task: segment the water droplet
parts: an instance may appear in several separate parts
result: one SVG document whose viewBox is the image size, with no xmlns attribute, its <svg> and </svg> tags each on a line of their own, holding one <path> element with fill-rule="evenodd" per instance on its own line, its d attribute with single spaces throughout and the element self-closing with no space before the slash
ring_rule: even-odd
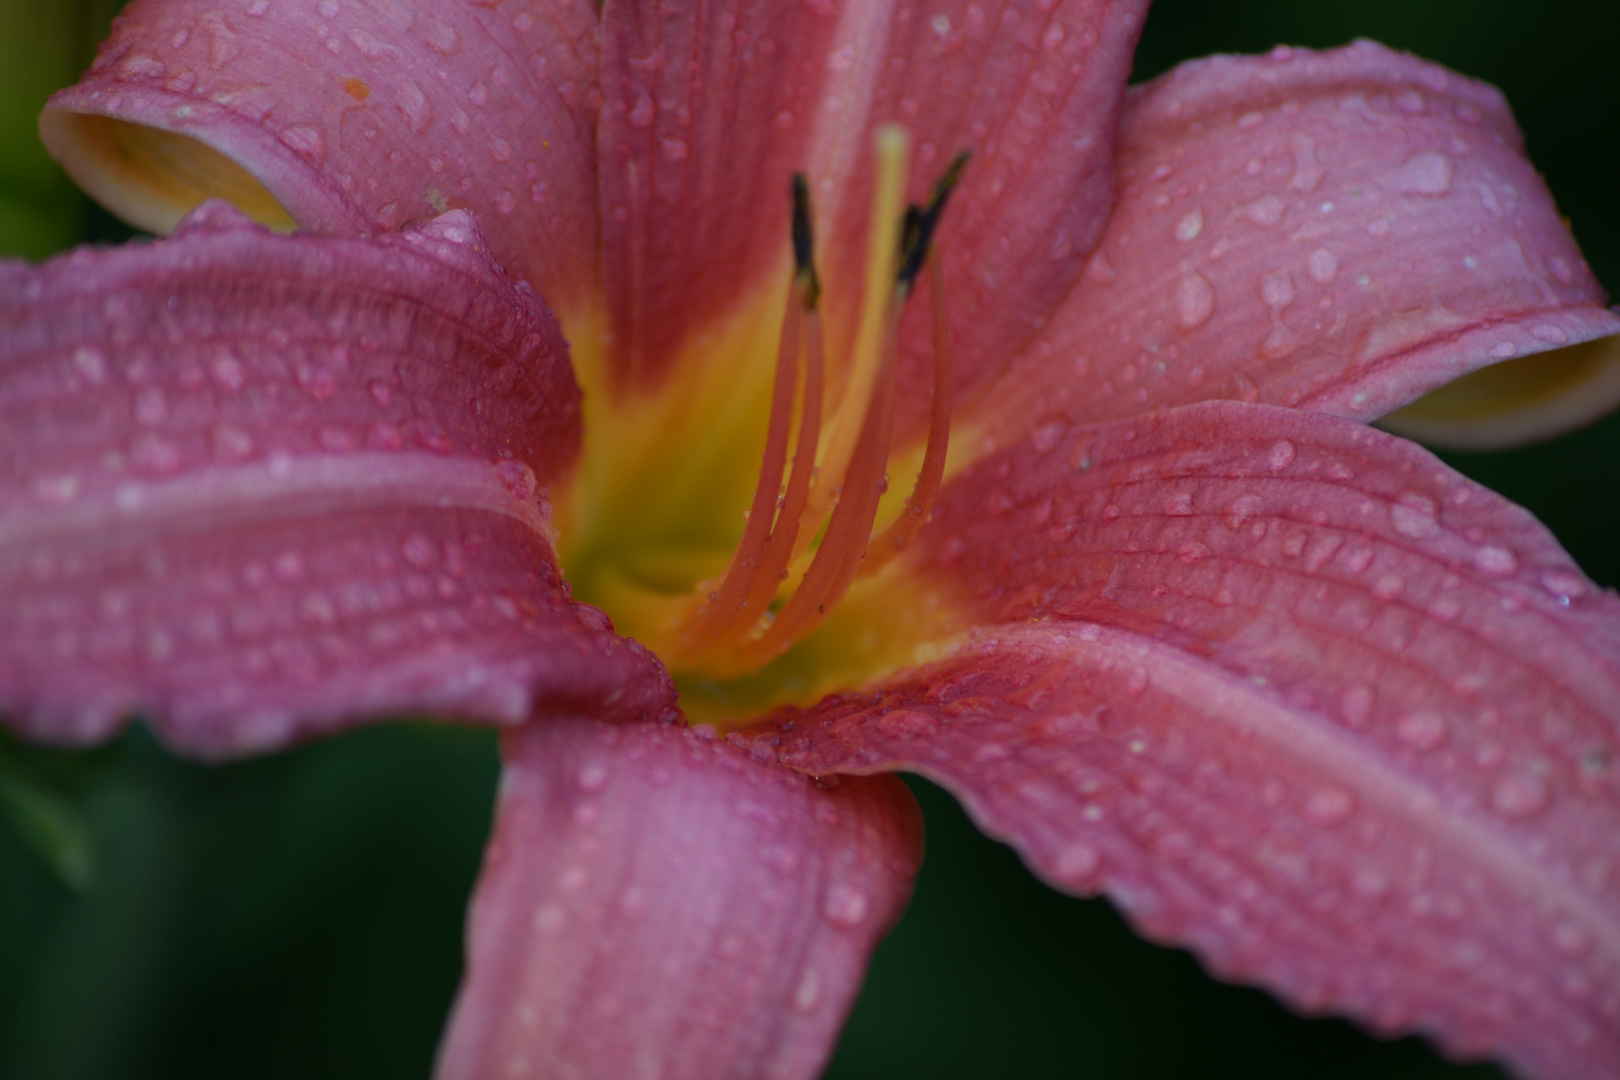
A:
<svg viewBox="0 0 1620 1080">
<path fill-rule="evenodd" d="M 318 166 L 324 162 L 325 142 L 323 133 L 314 127 L 303 125 L 296 125 L 283 129 L 279 134 L 280 141 L 312 164 Z"/>
<path fill-rule="evenodd" d="M 938 723 L 932 716 L 918 711 L 901 709 L 884 714 L 876 722 L 876 727 L 882 734 L 901 739 L 910 739 L 933 736 L 938 728 Z"/>
<path fill-rule="evenodd" d="M 1421 711 L 1405 716 L 1395 725 L 1395 734 L 1402 743 L 1416 750 L 1425 752 L 1437 749 L 1445 743 L 1449 736 L 1449 725 L 1444 718 L 1433 712 Z"/>
<path fill-rule="evenodd" d="M 166 65 L 155 57 L 142 53 L 133 53 L 119 64 L 121 74 L 134 78 L 158 78 L 166 73 Z"/>
<path fill-rule="evenodd" d="M 1067 420 L 1058 417 L 1039 426 L 1031 433 L 1031 443 L 1038 453 L 1049 453 L 1057 444 L 1067 427 Z"/>
<path fill-rule="evenodd" d="M 1181 277 L 1176 289 L 1174 301 L 1178 321 L 1183 330 L 1192 330 L 1208 321 L 1215 311 L 1216 303 L 1215 292 L 1208 280 L 1195 271 L 1190 270 Z"/>
<path fill-rule="evenodd" d="M 1483 574 L 1490 577 L 1501 578 L 1512 575 L 1518 568 L 1518 560 L 1512 552 L 1499 546 L 1489 545 L 1480 548 L 1474 553 L 1474 566 Z"/>
<path fill-rule="evenodd" d="M 1451 160 L 1445 156 L 1433 151 L 1422 151 L 1411 156 L 1391 177 L 1389 187 L 1400 194 L 1441 195 L 1450 189 L 1453 167 Z"/>
<path fill-rule="evenodd" d="M 1540 580 L 1544 588 L 1558 600 L 1561 605 L 1567 606 L 1570 601 L 1584 596 L 1588 590 L 1584 578 L 1577 572 L 1565 570 L 1550 570 L 1543 573 Z"/>
<path fill-rule="evenodd" d="M 1415 539 L 1429 538 L 1438 534 L 1440 530 L 1437 518 L 1437 507 L 1432 499 L 1417 493 L 1408 492 L 1399 496 L 1397 500 L 1390 508 L 1391 521 L 1395 530 L 1402 535 Z"/>
<path fill-rule="evenodd" d="M 821 1001 L 821 981 L 819 975 L 813 968 L 804 972 L 793 992 L 789 1002 L 790 1006 L 793 1010 L 802 1014 L 813 1012 Z"/>
<path fill-rule="evenodd" d="M 1337 788 L 1324 788 L 1314 792 L 1307 798 L 1304 809 L 1306 817 L 1315 824 L 1328 827 L 1340 824 L 1352 815 L 1356 806 L 1356 800 L 1350 792 Z"/>
<path fill-rule="evenodd" d="M 1200 209 L 1195 209 L 1185 215 L 1176 223 L 1173 233 L 1176 240 L 1183 242 L 1189 242 L 1197 238 L 1203 230 L 1204 220 Z"/>
<path fill-rule="evenodd" d="M 241 361 L 229 354 L 217 356 L 210 364 L 210 371 L 216 383 L 222 388 L 234 393 L 240 390 L 246 383 L 246 371 Z"/>
<path fill-rule="evenodd" d="M 573 784 L 578 791 L 585 794 L 594 794 L 600 792 L 606 786 L 609 776 L 607 768 L 599 762 L 589 762 L 580 767 L 573 776 Z"/>
<path fill-rule="evenodd" d="M 1547 808 L 1551 799 L 1551 793 L 1545 782 L 1538 777 L 1522 773 L 1505 776 L 1493 789 L 1491 799 L 1493 807 L 1504 816 L 1514 819 L 1527 819 L 1537 816 Z"/>
<path fill-rule="evenodd" d="M 1259 283 L 1260 294 L 1263 301 L 1271 309 L 1273 317 L 1280 316 L 1281 312 L 1293 303 L 1296 295 L 1289 270 L 1285 268 L 1261 276 Z"/>
<path fill-rule="evenodd" d="M 74 366 L 87 382 L 94 387 L 104 382 L 107 376 L 107 357 L 101 350 L 92 346 L 81 346 L 75 348 L 72 359 Z"/>
<path fill-rule="evenodd" d="M 1287 204 L 1277 195 L 1268 193 L 1237 209 L 1239 215 L 1253 224 L 1265 228 L 1275 227 L 1282 220 Z"/>
<path fill-rule="evenodd" d="M 1143 667 L 1135 667 L 1128 673 L 1124 689 L 1127 695 L 1134 698 L 1142 696 L 1146 691 L 1149 685 L 1150 679 L 1147 669 Z"/>
<path fill-rule="evenodd" d="M 1307 262 L 1307 272 L 1310 278 L 1317 283 L 1323 285 L 1330 284 L 1336 277 L 1338 270 L 1338 258 L 1334 253 L 1324 248 L 1319 248 L 1311 254 Z"/>
<path fill-rule="evenodd" d="M 1314 139 L 1304 134 L 1293 134 L 1290 139 L 1294 170 L 1289 182 L 1289 189 L 1307 194 L 1316 190 L 1325 174 L 1325 170 L 1316 160 Z"/>
<path fill-rule="evenodd" d="M 151 474 L 168 474 L 177 471 L 183 463 L 181 451 L 176 443 L 155 432 L 149 432 L 139 436 L 130 443 L 129 458 L 131 463 L 137 470 Z"/>
<path fill-rule="evenodd" d="M 823 917 L 834 926 L 844 929 L 854 929 L 864 921 L 869 911 L 869 900 L 864 892 L 845 884 L 835 884 L 827 892 L 822 907 Z"/>
<path fill-rule="evenodd" d="M 496 476 L 514 497 L 524 502 L 532 502 L 538 490 L 538 482 L 535 473 L 526 463 L 510 459 L 496 462 L 493 467 Z"/>
<path fill-rule="evenodd" d="M 629 124 L 637 128 L 646 128 L 652 124 L 656 116 L 656 107 L 649 93 L 644 88 L 640 93 L 635 104 L 628 115 Z"/>
<path fill-rule="evenodd" d="M 1392 601 L 1400 597 L 1405 590 L 1406 584 L 1402 577 L 1392 574 L 1387 574 L 1379 577 L 1372 587 L 1373 594 L 1377 599 L 1387 602 Z"/>
<path fill-rule="evenodd" d="M 1061 883 L 1072 888 L 1087 888 L 1093 885 L 1103 860 L 1102 854 L 1089 844 L 1076 842 L 1067 845 L 1058 852 L 1052 863 L 1052 873 Z"/>
</svg>

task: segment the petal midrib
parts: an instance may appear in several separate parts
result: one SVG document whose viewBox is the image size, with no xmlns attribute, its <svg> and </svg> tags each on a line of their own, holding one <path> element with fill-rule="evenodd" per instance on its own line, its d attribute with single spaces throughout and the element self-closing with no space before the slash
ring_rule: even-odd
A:
<svg viewBox="0 0 1620 1080">
<path fill-rule="evenodd" d="M 1412 834 L 1424 836 L 1495 877 L 1519 896 L 1539 895 L 1551 900 L 1591 931 L 1600 948 L 1613 960 L 1620 960 L 1620 921 L 1565 874 L 1553 874 L 1530 858 L 1499 829 L 1488 828 L 1440 800 L 1424 783 L 1381 761 L 1356 738 L 1320 724 L 1301 723 L 1299 715 L 1231 672 L 1213 672 L 1207 662 L 1139 634 L 1089 623 L 1054 631 L 1050 623 L 1038 630 L 1017 629 L 996 636 L 1003 646 L 1026 640 L 1050 652 L 1068 652 L 1081 656 L 1088 668 L 1116 664 L 1149 669 L 1155 684 L 1196 705 L 1199 714 L 1231 730 L 1233 740 L 1255 739 L 1329 776 L 1342 777 L 1365 804 L 1411 825 Z M 996 825 L 996 812 L 968 794 L 964 796 L 974 820 L 989 834 L 1009 839 L 1011 832 Z M 960 788 L 950 770 L 919 761 L 906 763 L 905 768 L 954 790 Z M 844 766 L 839 770 L 861 775 L 891 770 L 891 762 Z"/>
<path fill-rule="evenodd" d="M 12 499 L 0 519 L 0 563 L 20 561 L 32 552 L 61 545 L 103 542 L 122 546 L 144 536 L 320 516 L 324 513 L 390 507 L 412 507 L 499 514 L 520 521 L 542 537 L 548 536 L 547 520 L 537 505 L 517 498 L 498 476 L 493 463 L 467 458 L 444 458 L 427 453 L 395 452 L 297 456 L 279 452 L 262 461 L 210 468 L 205 473 L 153 480 L 128 479 L 83 495 L 74 504 L 29 512 L 25 497 Z"/>
</svg>

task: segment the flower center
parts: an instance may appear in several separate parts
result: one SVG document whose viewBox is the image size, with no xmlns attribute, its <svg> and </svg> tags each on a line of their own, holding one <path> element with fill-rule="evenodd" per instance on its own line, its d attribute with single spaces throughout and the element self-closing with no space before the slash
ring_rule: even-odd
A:
<svg viewBox="0 0 1620 1080">
<path fill-rule="evenodd" d="M 701 573 L 681 587 L 674 572 L 658 583 L 625 567 L 649 565 L 648 552 L 623 561 L 617 573 L 589 573 L 585 597 L 603 605 L 625 631 L 653 649 L 680 680 L 734 680 L 772 664 L 824 622 L 860 578 L 873 574 L 906 546 L 928 516 L 943 477 L 951 415 L 951 380 L 945 305 L 937 260 L 929 259 L 936 228 L 968 157 L 955 157 L 923 206 L 904 205 L 907 135 L 891 126 L 877 135 L 877 171 L 862 290 L 849 351 L 829 364 L 814 247 L 808 184 L 801 175 L 793 178 L 793 264 L 782 313 L 770 346 L 756 332 L 739 367 L 771 365 L 772 377 L 763 451 L 741 534 L 719 572 Z M 899 508 L 884 504 L 893 433 L 900 319 L 907 300 L 925 272 L 933 295 L 933 396 L 928 435 L 911 495 Z M 773 345 L 774 357 L 758 355 Z"/>
</svg>

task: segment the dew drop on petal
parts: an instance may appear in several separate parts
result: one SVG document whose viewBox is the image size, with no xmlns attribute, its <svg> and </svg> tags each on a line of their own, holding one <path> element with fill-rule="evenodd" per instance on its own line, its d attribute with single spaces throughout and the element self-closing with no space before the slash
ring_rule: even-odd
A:
<svg viewBox="0 0 1620 1080">
<path fill-rule="evenodd" d="M 822 915 L 830 924 L 843 929 L 854 929 L 864 921 L 869 911 L 869 900 L 864 892 L 844 884 L 835 884 L 827 892 L 822 907 Z"/>
<path fill-rule="evenodd" d="M 821 1000 L 820 976 L 813 968 L 804 972 L 792 994 L 789 1003 L 791 1008 L 798 1013 L 807 1014 L 815 1011 Z"/>
<path fill-rule="evenodd" d="M 1450 159 L 1434 151 L 1421 151 L 1407 159 L 1391 179 L 1391 188 L 1401 194 L 1439 195 L 1448 191 L 1451 185 L 1453 167 Z"/>
<path fill-rule="evenodd" d="M 538 490 L 538 480 L 532 469 L 525 463 L 513 460 L 502 460 L 493 465 L 496 476 L 512 495 L 521 501 L 527 502 L 533 500 Z"/>
<path fill-rule="evenodd" d="M 1494 545 L 1487 545 L 1478 549 L 1474 556 L 1474 565 L 1481 573 L 1491 577 L 1500 578 L 1512 575 L 1518 568 L 1518 560 L 1510 550 Z"/>
<path fill-rule="evenodd" d="M 609 776 L 607 768 L 599 762 L 590 762 L 580 767 L 573 776 L 573 784 L 578 791 L 585 794 L 595 794 L 601 791 L 606 786 Z"/>
<path fill-rule="evenodd" d="M 1179 219 L 1174 228 L 1175 239 L 1182 242 L 1189 242 L 1197 238 L 1203 230 L 1204 222 L 1201 210 L 1195 209 Z"/>
<path fill-rule="evenodd" d="M 1208 321 L 1215 311 L 1216 299 L 1213 287 L 1204 277 L 1195 271 L 1189 271 L 1181 277 L 1176 289 L 1174 300 L 1178 322 L 1184 330 L 1192 330 Z"/>
<path fill-rule="evenodd" d="M 1315 824 L 1323 826 L 1335 826 L 1347 820 L 1354 812 L 1356 804 L 1354 796 L 1349 792 L 1339 788 L 1323 788 L 1312 793 L 1307 799 L 1304 809 L 1306 817 Z"/>
<path fill-rule="evenodd" d="M 1449 735 L 1449 726 L 1444 718 L 1432 712 L 1421 711 L 1406 716 L 1396 724 L 1395 733 L 1400 742 L 1416 750 L 1425 751 L 1434 750 L 1445 743 Z"/>
<path fill-rule="evenodd" d="M 1390 508 L 1391 521 L 1396 531 L 1404 536 L 1416 539 L 1432 537 L 1440 531 L 1437 516 L 1437 507 L 1432 499 L 1417 493 L 1407 493 L 1400 496 Z"/>
<path fill-rule="evenodd" d="M 1311 254 L 1307 262 L 1307 274 L 1314 282 L 1324 285 L 1329 284 L 1336 278 L 1338 270 L 1338 258 L 1334 253 L 1324 248 L 1319 248 Z"/>
<path fill-rule="evenodd" d="M 1563 605 L 1567 605 L 1571 600 L 1578 599 L 1586 594 L 1587 586 L 1581 575 L 1575 572 L 1566 570 L 1548 570 L 1541 575 L 1541 585 Z"/>
<path fill-rule="evenodd" d="M 1527 819 L 1537 816 L 1547 808 L 1552 796 L 1545 782 L 1536 776 L 1520 773 L 1507 776 L 1498 782 L 1492 792 L 1491 801 L 1494 808 L 1504 816 L 1514 819 Z"/>
</svg>

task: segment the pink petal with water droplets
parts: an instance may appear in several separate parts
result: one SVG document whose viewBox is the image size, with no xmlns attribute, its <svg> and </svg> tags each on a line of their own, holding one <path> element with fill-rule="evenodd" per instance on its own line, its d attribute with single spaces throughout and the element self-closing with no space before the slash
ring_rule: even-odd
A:
<svg viewBox="0 0 1620 1080">
<path fill-rule="evenodd" d="M 1011 439 L 1029 428 L 1028 414 L 1060 412 L 1075 420 L 1099 420 L 1215 397 L 1275 403 L 1369 421 L 1481 366 L 1615 333 L 1620 327 L 1523 149 L 1520 135 L 1499 91 L 1368 41 L 1334 51 L 1279 50 L 1267 57 L 1216 57 L 1187 64 L 1131 93 L 1123 121 L 1119 164 L 1121 201 L 1080 285 L 985 406 Z"/>
<path fill-rule="evenodd" d="M 921 855 L 921 821 L 914 799 L 895 777 L 809 780 L 749 753 L 714 738 L 713 731 L 564 719 L 514 732 L 502 746 L 507 766 L 497 810 L 497 825 L 468 921 L 468 973 L 442 1048 L 437 1075 L 442 1079 L 657 1075 L 665 1080 L 709 1080 L 716 1077 L 811 1078 L 825 1063 L 862 978 L 868 955 L 904 907 Z"/>
<path fill-rule="evenodd" d="M 957 791 L 987 831 L 1012 841 L 1047 880 L 1078 893 L 1107 892 L 1149 937 L 1190 945 L 1222 976 L 1263 984 L 1304 1010 L 1345 1012 L 1381 1032 L 1423 1031 L 1459 1055 L 1499 1054 L 1534 1077 L 1602 1077 L 1620 1055 L 1620 599 L 1592 585 L 1529 514 L 1463 478 L 1417 447 L 1350 422 L 1264 406 L 1212 402 L 1020 446 L 978 463 L 947 486 L 910 572 L 951 586 L 983 623 L 953 655 L 868 693 L 780 714 L 783 761 L 810 772 L 916 769 Z"/>
<path fill-rule="evenodd" d="M 267 2 L 226 8 L 215 4 L 142 0 L 128 7 L 82 83 L 55 96 L 41 121 L 49 149 L 96 198 L 129 215 L 107 166 L 124 167 L 101 141 L 106 129 L 85 125 L 81 116 L 109 117 L 197 139 L 247 168 L 305 228 L 336 233 L 387 231 L 459 206 L 475 210 L 502 265 L 533 284 L 559 311 L 588 303 L 596 282 L 595 99 L 597 4 L 589 0 L 555 0 L 521 7 L 405 0 L 388 4 Z M 136 220 L 145 227 L 166 230 L 165 220 Z M 176 167 L 161 157 L 148 168 Z"/>
<path fill-rule="evenodd" d="M 766 288 L 773 299 L 787 282 L 790 173 L 801 169 L 810 177 L 820 263 L 835 345 L 852 331 L 863 279 L 873 164 L 872 134 L 881 123 L 902 123 L 912 134 L 910 196 L 920 202 L 953 154 L 966 147 L 976 154 L 942 230 L 959 380 L 971 388 L 990 378 L 1074 282 L 1111 206 L 1110 146 L 1123 86 L 1146 5 L 1138 0 L 1058 0 L 1036 4 L 952 1 L 919 10 L 887 0 L 821 0 L 800 4 L 727 3 L 698 10 L 611 3 L 605 13 L 601 170 L 606 280 L 619 379 L 657 379 L 689 336 Z M 925 355 L 912 356 L 903 378 L 917 380 L 921 405 L 901 418 L 902 432 L 926 430 L 929 371 Z M 909 338 L 925 350 L 932 334 L 922 312 Z"/>
<path fill-rule="evenodd" d="M 564 476 L 578 451 L 579 397 L 555 323 L 529 290 L 512 285 L 491 261 L 468 215 L 455 211 L 415 231 L 375 241 L 276 237 L 219 203 L 204 204 L 169 241 L 111 250 L 83 249 L 40 266 L 0 262 L 0 463 L 0 712 L 31 737 L 82 742 L 103 738 L 132 713 L 145 714 L 172 745 L 211 755 L 262 749 L 364 719 L 410 711 L 514 723 L 542 705 L 590 706 L 633 716 L 668 706 L 669 687 L 655 661 L 611 633 L 598 613 L 570 603 L 552 560 L 543 485 Z"/>
</svg>

